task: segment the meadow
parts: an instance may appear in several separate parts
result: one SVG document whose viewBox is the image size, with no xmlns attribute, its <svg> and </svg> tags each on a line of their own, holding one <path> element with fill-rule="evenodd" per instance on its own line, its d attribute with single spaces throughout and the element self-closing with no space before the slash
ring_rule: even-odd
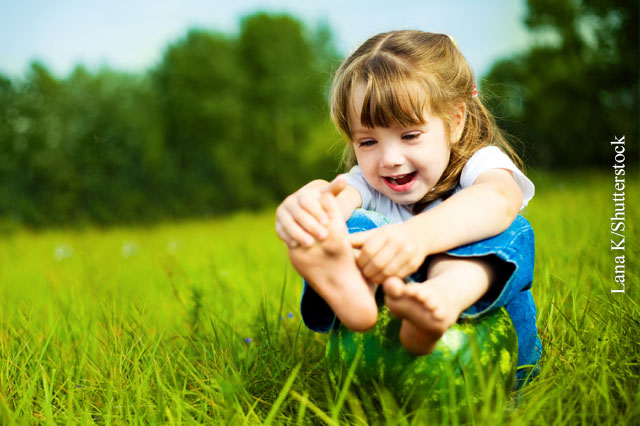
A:
<svg viewBox="0 0 640 426">
<path fill-rule="evenodd" d="M 343 389 L 333 389 L 327 381 L 323 359 L 326 336 L 305 330 L 299 315 L 300 279 L 288 263 L 286 251 L 273 230 L 274 210 L 240 214 L 207 220 L 162 224 L 149 227 L 90 228 L 70 230 L 16 230 L 0 235 L 0 425 L 48 424 L 411 424 L 415 418 L 392 401 L 373 406 Z M 559 174 L 531 173 L 538 190 L 530 206 L 523 212 L 536 232 L 536 263 L 533 290 L 538 309 L 538 324 L 544 349 L 539 378 L 519 393 L 510 395 L 504 410 L 481 410 L 473 420 L 475 424 L 550 425 L 597 424 L 627 424 L 640 418 L 640 316 L 638 283 L 638 174 L 626 178 L 626 293 L 614 293 L 614 256 L 610 248 L 610 218 L 613 212 L 613 173 L 607 170 Z"/>
</svg>

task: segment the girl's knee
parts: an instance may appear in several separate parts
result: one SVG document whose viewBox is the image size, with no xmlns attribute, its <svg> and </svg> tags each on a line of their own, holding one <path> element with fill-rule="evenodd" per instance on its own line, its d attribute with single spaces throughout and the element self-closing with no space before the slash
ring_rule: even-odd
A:
<svg viewBox="0 0 640 426">
<path fill-rule="evenodd" d="M 514 221 L 510 226 L 505 232 L 510 231 L 517 235 L 533 240 L 534 236 L 534 232 L 532 227 L 530 223 L 527 219 L 520 215 L 518 215 Z"/>
<path fill-rule="evenodd" d="M 382 214 L 372 211 L 361 209 L 355 209 L 351 216 L 347 221 L 347 226 L 350 233 L 360 232 L 380 227 L 389 223 L 387 219 Z"/>
</svg>

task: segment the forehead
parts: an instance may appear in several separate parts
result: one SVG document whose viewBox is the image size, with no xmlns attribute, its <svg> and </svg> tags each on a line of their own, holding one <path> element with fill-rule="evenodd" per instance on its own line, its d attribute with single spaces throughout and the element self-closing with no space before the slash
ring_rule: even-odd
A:
<svg viewBox="0 0 640 426">
<path fill-rule="evenodd" d="M 350 101 L 348 107 L 348 116 L 351 126 L 355 126 L 360 123 L 362 109 L 366 94 L 366 87 L 364 83 L 356 83 L 351 91 Z"/>
<path fill-rule="evenodd" d="M 405 127 L 411 125 L 425 124 L 430 112 L 426 91 L 413 82 L 406 82 L 398 85 L 390 84 L 381 84 L 374 82 L 356 82 L 351 88 L 347 106 L 347 116 L 352 133 L 355 129 L 379 127 Z"/>
</svg>

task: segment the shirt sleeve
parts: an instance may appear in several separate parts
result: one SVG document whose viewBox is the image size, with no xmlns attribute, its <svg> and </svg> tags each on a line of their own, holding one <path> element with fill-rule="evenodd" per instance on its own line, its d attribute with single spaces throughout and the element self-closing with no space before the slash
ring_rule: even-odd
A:
<svg viewBox="0 0 640 426">
<path fill-rule="evenodd" d="M 534 195 L 535 191 L 535 187 L 531 180 L 526 177 L 517 167 L 509 157 L 496 146 L 490 146 L 478 150 L 466 163 L 462 171 L 460 181 L 460 187 L 465 188 L 471 186 L 480 174 L 488 170 L 495 169 L 506 169 L 512 172 L 512 175 L 515 181 L 521 189 L 523 200 L 521 210 L 527 205 Z"/>
<path fill-rule="evenodd" d="M 373 188 L 369 186 L 369 185 L 364 178 L 358 165 L 354 165 L 346 175 L 347 179 L 347 183 L 355 188 L 360 194 L 362 198 L 362 209 L 373 209 L 372 203 L 373 201 Z"/>
</svg>

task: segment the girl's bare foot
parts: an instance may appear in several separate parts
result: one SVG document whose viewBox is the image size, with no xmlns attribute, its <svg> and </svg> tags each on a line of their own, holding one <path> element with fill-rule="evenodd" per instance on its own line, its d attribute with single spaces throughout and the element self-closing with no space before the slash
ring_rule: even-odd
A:
<svg viewBox="0 0 640 426">
<path fill-rule="evenodd" d="M 456 322 L 460 314 L 486 293 L 493 277 L 490 264 L 482 259 L 457 259 L 443 255 L 433 262 L 427 279 L 424 283 L 406 284 L 397 277 L 388 278 L 383 285 L 386 297 L 386 303 L 392 313 L 403 320 L 401 326 L 399 340 L 406 350 L 415 355 L 423 355 L 432 352 L 441 336 Z"/>
<path fill-rule="evenodd" d="M 308 248 L 300 246 L 290 249 L 289 256 L 292 264 L 318 294 L 323 298 L 346 327 L 355 331 L 366 331 L 375 325 L 378 313 L 374 295 L 376 287 L 367 283 L 357 267 L 354 254 L 348 236 L 348 231 L 334 195 L 326 193 L 322 197 L 322 204 L 329 218 L 327 229 L 329 233 L 328 237 Z"/>
<path fill-rule="evenodd" d="M 435 347 L 437 342 L 447 329 L 455 323 L 461 311 L 457 311 L 449 299 L 449 295 L 446 289 L 446 283 L 437 283 L 438 278 L 421 283 L 405 284 L 399 279 L 394 277 L 386 280 L 384 284 L 387 305 L 392 313 L 403 320 L 401 326 L 399 338 L 402 345 L 411 353 L 417 355 L 429 354 Z"/>
</svg>

